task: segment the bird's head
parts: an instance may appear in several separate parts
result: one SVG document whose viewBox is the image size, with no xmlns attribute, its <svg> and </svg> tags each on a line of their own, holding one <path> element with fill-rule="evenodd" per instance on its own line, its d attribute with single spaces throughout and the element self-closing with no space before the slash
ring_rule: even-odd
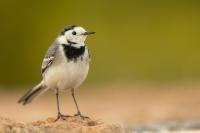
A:
<svg viewBox="0 0 200 133">
<path fill-rule="evenodd" d="M 87 31 L 83 28 L 79 26 L 72 25 L 70 26 L 65 27 L 61 33 L 60 34 L 58 38 L 61 43 L 65 43 L 78 44 L 84 44 L 85 39 L 86 41 L 87 36 L 96 33 L 94 32 L 89 32 Z"/>
</svg>

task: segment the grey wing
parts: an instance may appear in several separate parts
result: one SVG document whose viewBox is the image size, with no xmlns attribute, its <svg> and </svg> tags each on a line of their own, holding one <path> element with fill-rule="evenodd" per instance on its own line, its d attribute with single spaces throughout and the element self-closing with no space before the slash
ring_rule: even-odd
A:
<svg viewBox="0 0 200 133">
<path fill-rule="evenodd" d="M 56 42 L 54 42 L 49 48 L 47 52 L 46 53 L 45 57 L 44 57 L 41 69 L 42 74 L 43 76 L 46 71 L 52 64 L 56 56 L 56 54 L 59 44 Z"/>
</svg>

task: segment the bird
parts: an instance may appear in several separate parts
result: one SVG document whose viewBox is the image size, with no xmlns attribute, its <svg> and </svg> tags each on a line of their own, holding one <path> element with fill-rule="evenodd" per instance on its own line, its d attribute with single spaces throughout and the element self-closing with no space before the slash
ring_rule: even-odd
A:
<svg viewBox="0 0 200 133">
<path fill-rule="evenodd" d="M 86 118 L 80 111 L 75 95 L 75 89 L 79 87 L 83 82 L 86 78 L 88 74 L 90 61 L 90 56 L 89 52 L 88 47 L 85 43 L 86 38 L 90 35 L 94 34 L 95 32 L 86 31 L 83 27 L 74 25 L 69 25 L 64 28 L 59 34 L 53 43 L 51 44 L 46 53 L 42 63 L 41 70 L 42 79 L 40 83 L 25 93 L 17 102 L 23 105 L 27 105 L 29 103 L 34 99 L 38 97 L 48 90 L 53 90 L 56 96 L 57 110 L 57 116 L 56 121 L 60 119 L 65 119 L 67 115 L 63 115 L 60 111 L 59 96 L 60 91 L 70 91 L 77 110 L 75 116 L 79 116 L 82 118 Z"/>
</svg>

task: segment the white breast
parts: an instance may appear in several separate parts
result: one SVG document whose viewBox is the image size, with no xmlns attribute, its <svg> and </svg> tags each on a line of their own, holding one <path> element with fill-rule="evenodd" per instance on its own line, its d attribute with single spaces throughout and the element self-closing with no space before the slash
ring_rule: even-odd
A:
<svg viewBox="0 0 200 133">
<path fill-rule="evenodd" d="M 81 57 L 78 58 L 76 62 L 72 61 L 67 61 L 67 59 L 66 59 L 63 51 L 63 47 L 59 47 L 59 51 L 57 57 L 56 55 L 56 60 L 48 70 L 45 75 L 44 77 L 44 81 L 47 86 L 52 89 L 56 89 L 57 88 L 60 90 L 74 89 L 80 86 L 80 85 L 86 78 L 88 73 L 89 67 L 89 56 L 87 47 L 81 61 Z"/>
</svg>

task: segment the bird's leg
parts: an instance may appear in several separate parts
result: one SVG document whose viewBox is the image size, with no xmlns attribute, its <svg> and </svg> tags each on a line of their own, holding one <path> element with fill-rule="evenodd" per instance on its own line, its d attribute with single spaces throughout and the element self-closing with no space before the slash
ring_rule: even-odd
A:
<svg viewBox="0 0 200 133">
<path fill-rule="evenodd" d="M 59 97 L 59 92 L 57 88 L 56 91 L 56 96 L 57 106 L 57 110 L 58 112 L 57 117 L 55 121 L 60 120 L 58 119 L 66 120 L 64 119 L 68 116 L 63 115 L 60 111 Z"/>
<path fill-rule="evenodd" d="M 76 115 L 80 115 L 81 117 L 81 113 L 78 106 L 74 93 L 74 89 L 72 89 L 72 96 L 77 109 L 77 111 Z"/>
<path fill-rule="evenodd" d="M 77 109 L 77 113 L 73 116 L 79 116 L 83 119 L 88 118 L 90 117 L 84 116 L 82 115 L 80 111 L 75 97 L 74 90 L 73 88 L 71 91 L 71 92 L 73 99 Z"/>
</svg>

